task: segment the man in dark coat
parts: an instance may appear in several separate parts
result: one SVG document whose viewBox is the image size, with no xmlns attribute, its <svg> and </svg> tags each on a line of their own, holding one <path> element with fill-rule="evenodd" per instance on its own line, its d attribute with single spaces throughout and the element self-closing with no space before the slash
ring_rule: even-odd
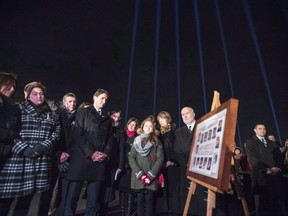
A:
<svg viewBox="0 0 288 216">
<path fill-rule="evenodd" d="M 193 132 L 195 124 L 196 123 L 194 110 L 190 107 L 184 107 L 181 111 L 182 120 L 185 126 L 178 128 L 175 132 L 175 141 L 174 146 L 176 159 L 179 165 L 180 176 L 179 177 L 179 206 L 180 214 L 183 213 L 190 185 L 190 181 L 187 177 L 186 173 L 190 150 L 193 136 Z M 192 198 L 190 206 L 189 213 L 199 215 L 206 215 L 206 203 L 204 202 L 205 196 L 204 189 L 201 185 L 197 185 L 195 193 Z"/>
<path fill-rule="evenodd" d="M 257 124 L 254 128 L 255 135 L 251 138 L 246 141 L 245 145 L 251 172 L 252 190 L 255 200 L 256 215 L 287 215 L 287 210 L 285 209 L 286 189 L 284 185 L 283 172 L 282 172 L 284 163 L 283 158 L 281 154 L 278 146 L 274 143 L 265 138 L 266 133 L 266 129 L 264 124 Z"/>
<path fill-rule="evenodd" d="M 55 181 L 54 183 L 55 185 L 48 215 L 58 215 L 62 216 L 63 214 L 66 198 L 69 183 L 67 179 L 65 178 L 69 165 L 70 156 L 75 146 L 73 136 L 73 128 L 75 124 L 76 111 L 77 99 L 76 94 L 69 92 L 64 95 L 62 101 L 63 103 L 61 107 L 56 111 L 59 116 L 61 128 L 60 140 L 55 150 L 56 152 L 55 157 L 55 161 L 58 166 L 57 172 L 56 172 L 54 177 Z M 58 177 L 58 181 L 55 177 Z"/>
<path fill-rule="evenodd" d="M 78 200 L 81 190 L 83 182 L 88 180 L 87 189 L 87 198 L 85 215 L 96 215 L 99 210 L 99 194 L 102 184 L 105 180 L 105 175 L 107 167 L 107 162 L 109 159 L 113 142 L 112 141 L 111 126 L 112 128 L 111 119 L 104 111 L 103 108 L 109 96 L 107 91 L 102 89 L 98 89 L 93 96 L 93 105 L 86 108 L 79 109 L 76 115 L 74 131 L 74 137 L 76 146 L 71 155 L 70 164 L 66 178 L 70 181 L 69 186 L 64 215 L 75 215 Z"/>
</svg>

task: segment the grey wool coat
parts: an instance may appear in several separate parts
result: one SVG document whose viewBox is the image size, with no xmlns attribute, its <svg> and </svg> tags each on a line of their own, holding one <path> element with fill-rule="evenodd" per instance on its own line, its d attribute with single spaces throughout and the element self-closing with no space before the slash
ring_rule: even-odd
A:
<svg viewBox="0 0 288 216">
<path fill-rule="evenodd" d="M 139 136 L 135 138 L 133 145 L 130 152 L 128 156 L 129 163 L 131 167 L 132 171 L 131 176 L 131 188 L 134 189 L 138 190 L 142 189 L 146 189 L 154 191 L 158 190 L 158 179 L 157 177 L 160 172 L 163 167 L 164 161 L 164 156 L 163 145 L 162 147 L 160 140 L 158 145 L 155 145 L 155 144 L 151 147 L 150 152 L 147 156 L 141 156 L 137 151 L 135 147 L 135 142 L 141 137 Z M 151 184 L 146 186 L 138 179 L 137 174 L 142 171 L 147 174 L 149 172 L 153 173 L 154 176 L 157 176 L 153 180 Z"/>
<path fill-rule="evenodd" d="M 7 160 L 0 172 L 0 198 L 9 198 L 25 196 L 34 192 L 42 192 L 49 189 L 49 183 L 51 175 L 52 158 L 51 153 L 54 146 L 59 141 L 60 131 L 60 125 L 58 115 L 49 109 L 40 115 L 38 115 L 32 105 L 27 100 L 19 104 L 21 112 L 21 123 L 20 138 L 15 139 L 12 150 L 13 154 L 12 157 Z M 22 154 L 28 145 L 32 145 L 35 147 L 38 145 L 43 145 L 45 149 L 45 153 L 36 158 L 29 159 Z"/>
</svg>

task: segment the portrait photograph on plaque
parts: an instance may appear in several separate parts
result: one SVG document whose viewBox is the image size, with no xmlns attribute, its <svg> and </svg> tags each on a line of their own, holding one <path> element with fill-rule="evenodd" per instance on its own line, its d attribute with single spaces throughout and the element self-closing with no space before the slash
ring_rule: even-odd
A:
<svg viewBox="0 0 288 216">
<path fill-rule="evenodd" d="M 195 130 L 192 141 L 187 169 L 187 175 L 200 181 L 217 188 L 222 191 L 228 190 L 227 189 L 229 182 L 232 152 L 235 145 L 235 137 L 238 106 L 238 100 L 234 99 L 230 99 L 214 110 L 210 112 L 196 121 Z"/>
</svg>

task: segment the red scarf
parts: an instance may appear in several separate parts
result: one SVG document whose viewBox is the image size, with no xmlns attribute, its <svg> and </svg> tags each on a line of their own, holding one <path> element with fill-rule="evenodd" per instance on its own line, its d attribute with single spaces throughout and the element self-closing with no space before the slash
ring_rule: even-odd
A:
<svg viewBox="0 0 288 216">
<path fill-rule="evenodd" d="M 126 133 L 129 138 L 130 138 L 134 136 L 135 135 L 135 131 L 129 131 L 127 128 Z"/>
</svg>

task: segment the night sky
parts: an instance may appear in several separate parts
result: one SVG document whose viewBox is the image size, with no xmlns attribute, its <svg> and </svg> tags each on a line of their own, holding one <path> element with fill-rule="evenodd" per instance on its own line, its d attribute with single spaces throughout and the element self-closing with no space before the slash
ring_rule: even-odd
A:
<svg viewBox="0 0 288 216">
<path fill-rule="evenodd" d="M 282 143 L 288 136 L 288 118 L 287 114 L 288 88 L 287 80 L 288 64 L 288 4 L 286 0 L 161 0 L 129 0 L 25 1 L 4 1 L 0 2 L 0 71 L 16 72 L 19 76 L 19 84 L 15 97 L 18 101 L 23 99 L 23 86 L 30 81 L 41 81 L 47 88 L 48 98 L 60 101 L 66 92 L 74 92 L 78 97 L 79 104 L 84 101 L 92 101 L 92 95 L 99 87 L 109 91 L 110 97 L 106 108 L 120 107 L 123 111 L 123 124 L 127 117 L 137 116 L 141 122 L 147 116 L 165 110 L 169 112 L 177 125 L 182 124 L 179 107 L 192 106 L 198 119 L 210 111 L 214 90 L 219 91 L 222 104 L 230 98 L 239 99 L 238 128 L 236 144 L 241 146 L 247 137 L 253 135 L 253 128 L 256 123 L 261 122 L 265 123 L 268 131 L 275 133 Z"/>
</svg>

